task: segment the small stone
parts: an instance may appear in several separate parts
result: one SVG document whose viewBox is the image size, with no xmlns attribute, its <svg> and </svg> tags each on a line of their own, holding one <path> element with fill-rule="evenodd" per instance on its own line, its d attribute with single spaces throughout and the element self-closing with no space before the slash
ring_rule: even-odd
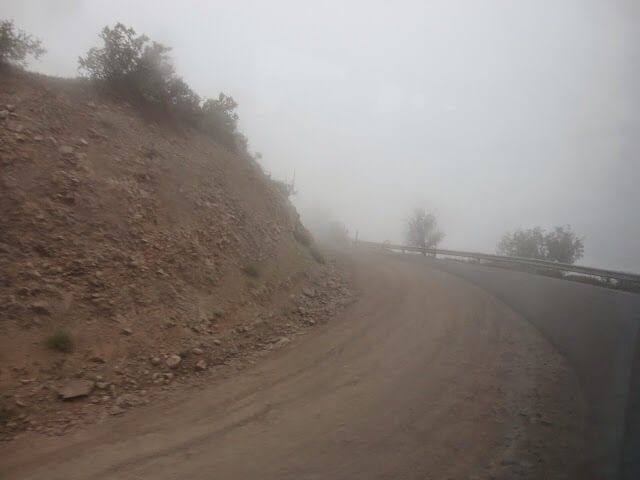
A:
<svg viewBox="0 0 640 480">
<path fill-rule="evenodd" d="M 217 339 L 216 338 L 213 342 L 214 344 L 218 346 L 221 345 L 221 341 Z"/>
<path fill-rule="evenodd" d="M 138 399 L 135 395 L 126 393 L 119 396 L 116 400 L 116 406 L 123 408 L 129 408 L 135 406 L 139 403 Z"/>
<path fill-rule="evenodd" d="M 15 110 L 15 105 L 11 104 L 7 104 L 6 106 L 6 110 L 8 110 L 10 112 L 14 112 Z"/>
<path fill-rule="evenodd" d="M 1 110 L 0 113 L 0 119 L 3 120 L 9 117 L 9 111 L 7 110 Z"/>
<path fill-rule="evenodd" d="M 32 139 L 37 142 L 41 142 L 44 141 L 44 137 L 40 135 L 37 135 Z"/>
<path fill-rule="evenodd" d="M 18 397 L 16 397 L 15 402 L 16 406 L 21 407 L 27 407 L 30 405 Z"/>
<path fill-rule="evenodd" d="M 281 337 L 275 344 L 276 347 L 280 347 L 290 343 L 290 339 L 287 337 Z"/>
<path fill-rule="evenodd" d="M 304 295 L 305 295 L 308 297 L 313 298 L 315 295 L 315 291 L 314 293 L 313 289 L 305 288 L 303 290 Z"/>
<path fill-rule="evenodd" d="M 155 366 L 159 365 L 161 361 L 159 357 L 153 357 L 150 359 L 150 363 Z"/>
<path fill-rule="evenodd" d="M 88 145 L 88 141 L 85 139 L 81 138 L 77 140 L 77 145 L 83 146 L 87 146 Z"/>
<path fill-rule="evenodd" d="M 113 406 L 109 411 L 110 414 L 113 415 L 119 415 L 123 413 L 124 413 L 124 409 L 121 408 L 117 406 Z"/>
<path fill-rule="evenodd" d="M 552 426 L 553 424 L 554 423 L 550 420 L 544 417 L 543 417 L 538 420 L 538 423 L 543 426 Z"/>
<path fill-rule="evenodd" d="M 57 389 L 57 393 L 65 400 L 81 397 L 89 395 L 92 390 L 94 386 L 94 382 L 86 380 L 71 380 L 61 387 Z"/>
<path fill-rule="evenodd" d="M 197 347 L 192 349 L 192 353 L 195 355 L 199 355 L 203 354 L 203 350 L 201 348 L 197 348 Z"/>
<path fill-rule="evenodd" d="M 73 147 L 64 145 L 62 146 L 60 146 L 58 150 L 60 154 L 65 155 L 72 155 L 73 153 Z"/>
<path fill-rule="evenodd" d="M 214 311 L 214 315 L 217 317 L 221 317 L 225 315 L 225 311 L 224 308 L 220 307 L 216 307 Z"/>
<path fill-rule="evenodd" d="M 19 123 L 14 121 L 10 121 L 7 125 L 7 129 L 16 133 L 21 133 L 24 129 L 23 125 Z"/>
<path fill-rule="evenodd" d="M 131 328 L 125 327 L 126 328 L 122 328 L 120 333 L 124 335 L 131 335 L 133 334 L 133 330 Z"/>
<path fill-rule="evenodd" d="M 94 355 L 89 358 L 89 359 L 91 362 L 103 364 L 106 363 L 105 359 L 101 356 L 97 354 Z"/>
<path fill-rule="evenodd" d="M 97 388 L 103 390 L 108 388 L 109 387 L 109 383 L 105 382 L 97 382 L 96 385 Z"/>
<path fill-rule="evenodd" d="M 203 358 L 196 363 L 195 368 L 198 371 L 202 371 L 206 370 L 207 366 L 207 364 L 205 360 Z"/>
<path fill-rule="evenodd" d="M 93 102 L 87 102 L 86 105 L 91 108 L 94 109 L 98 108 L 97 107 L 95 103 Z"/>
<path fill-rule="evenodd" d="M 182 359 L 179 355 L 173 354 L 167 358 L 166 363 L 169 368 L 175 368 L 181 363 Z"/>
<path fill-rule="evenodd" d="M 36 313 L 46 315 L 51 315 L 51 312 L 49 304 L 45 301 L 35 301 L 37 302 L 33 302 L 31 306 L 31 310 Z"/>
</svg>

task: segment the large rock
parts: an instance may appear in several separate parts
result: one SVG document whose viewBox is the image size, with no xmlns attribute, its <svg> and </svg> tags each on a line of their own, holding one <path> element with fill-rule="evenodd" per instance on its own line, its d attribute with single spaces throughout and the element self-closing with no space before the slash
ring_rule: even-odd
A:
<svg viewBox="0 0 640 480">
<path fill-rule="evenodd" d="M 89 395 L 94 387 L 94 383 L 93 381 L 77 379 L 78 380 L 71 380 L 62 386 L 57 389 L 57 392 L 62 399 L 67 400 L 71 399 L 85 396 Z"/>
</svg>

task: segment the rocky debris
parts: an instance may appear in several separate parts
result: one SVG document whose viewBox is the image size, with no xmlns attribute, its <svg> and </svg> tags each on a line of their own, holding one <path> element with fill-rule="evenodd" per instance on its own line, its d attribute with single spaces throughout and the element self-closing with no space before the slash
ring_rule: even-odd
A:
<svg viewBox="0 0 640 480">
<path fill-rule="evenodd" d="M 94 382 L 87 380 L 75 379 L 69 381 L 62 386 L 57 389 L 57 393 L 64 400 L 68 400 L 89 395 L 94 387 Z"/>
<path fill-rule="evenodd" d="M 9 116 L 9 111 L 7 110 L 0 110 L 0 120 L 4 120 L 8 118 Z"/>
<path fill-rule="evenodd" d="M 202 355 L 204 353 L 203 349 L 197 347 L 192 349 L 192 353 L 195 355 Z"/>
<path fill-rule="evenodd" d="M 128 336 L 133 334 L 133 330 L 132 329 L 128 327 L 123 327 L 120 332 L 122 335 L 126 335 Z"/>
<path fill-rule="evenodd" d="M 182 358 L 179 355 L 173 354 L 166 359 L 166 365 L 170 368 L 177 368 L 180 364 L 182 362 Z"/>
<path fill-rule="evenodd" d="M 206 370 L 207 366 L 207 364 L 205 360 L 204 359 L 200 359 L 196 364 L 195 366 L 195 370 L 198 371 L 202 371 Z"/>
<path fill-rule="evenodd" d="M 85 139 L 81 138 L 76 141 L 77 145 L 82 146 L 86 146 L 88 145 L 88 141 Z"/>
<path fill-rule="evenodd" d="M 216 307 L 214 311 L 214 315 L 217 317 L 222 317 L 225 315 L 225 311 L 224 308 L 220 307 Z"/>
<path fill-rule="evenodd" d="M 150 363 L 155 366 L 159 365 L 161 363 L 161 359 L 160 358 L 156 356 L 157 357 L 153 357 L 150 359 Z"/>
</svg>

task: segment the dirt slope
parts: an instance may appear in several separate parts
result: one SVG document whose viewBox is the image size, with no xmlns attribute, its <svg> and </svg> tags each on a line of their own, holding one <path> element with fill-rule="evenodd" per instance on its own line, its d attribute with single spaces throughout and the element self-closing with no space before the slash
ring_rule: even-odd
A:
<svg viewBox="0 0 640 480">
<path fill-rule="evenodd" d="M 146 408 L 127 421 L 116 420 L 61 439 L 49 439 L 32 434 L 1 449 L 0 475 L 7 478 L 92 479 L 186 478 L 197 479 L 376 479 L 571 478 L 581 461 L 585 407 L 575 375 L 562 356 L 524 319 L 492 296 L 448 274 L 381 255 L 359 254 L 355 258 L 359 300 L 343 315 L 232 380 L 204 387 L 200 392 L 177 393 L 164 404 Z"/>
<path fill-rule="evenodd" d="M 149 402 L 154 387 L 168 388 L 180 378 L 229 361 L 248 349 L 260 349 L 306 325 L 316 323 L 336 311 L 347 296 L 343 279 L 332 264 L 320 266 L 312 259 L 308 248 L 296 242 L 292 232 L 299 227 L 296 212 L 252 160 L 234 155 L 199 133 L 165 119 L 151 118 L 125 102 L 99 94 L 81 82 L 48 78 L 4 69 L 0 74 L 0 338 L 1 437 L 7 439 L 25 428 L 56 434 L 65 433 L 73 424 L 94 418 L 88 405 L 102 406 L 115 415 L 136 404 Z M 95 382 L 91 397 L 75 402 L 60 402 L 56 391 L 72 378 Z M 75 345 L 71 353 L 52 352 L 45 347 L 45 339 L 59 329 L 69 333 Z M 242 271 L 246 265 L 255 266 L 260 274 L 255 279 Z M 180 365 L 169 368 L 176 354 Z"/>
</svg>

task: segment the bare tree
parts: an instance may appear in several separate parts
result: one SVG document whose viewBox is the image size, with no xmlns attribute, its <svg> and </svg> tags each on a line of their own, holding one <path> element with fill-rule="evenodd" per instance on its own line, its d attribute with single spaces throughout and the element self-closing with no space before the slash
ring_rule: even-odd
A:
<svg viewBox="0 0 640 480">
<path fill-rule="evenodd" d="M 407 228 L 406 245 L 423 248 L 432 248 L 441 242 L 445 235 L 437 229 L 437 222 L 435 218 L 432 214 L 427 214 L 423 208 L 416 208 L 407 221 Z"/>
</svg>

